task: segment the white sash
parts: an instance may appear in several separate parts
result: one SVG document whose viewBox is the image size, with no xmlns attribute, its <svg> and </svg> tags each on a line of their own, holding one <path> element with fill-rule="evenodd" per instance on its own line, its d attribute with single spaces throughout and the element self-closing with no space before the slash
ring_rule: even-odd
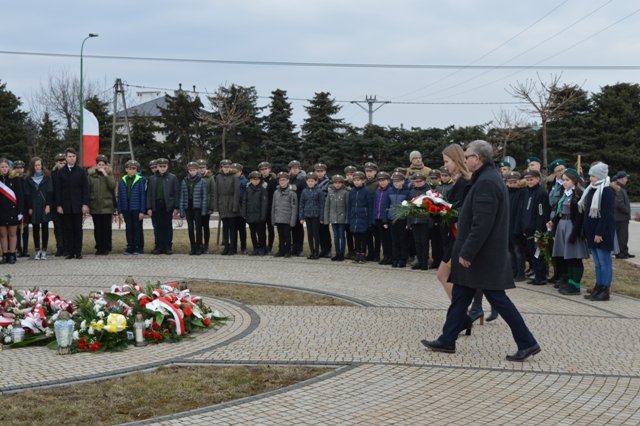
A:
<svg viewBox="0 0 640 426">
<path fill-rule="evenodd" d="M 4 182 L 0 181 L 0 194 L 7 198 L 10 201 L 15 205 L 17 204 L 17 201 L 15 193 L 11 188 L 7 186 Z"/>
</svg>

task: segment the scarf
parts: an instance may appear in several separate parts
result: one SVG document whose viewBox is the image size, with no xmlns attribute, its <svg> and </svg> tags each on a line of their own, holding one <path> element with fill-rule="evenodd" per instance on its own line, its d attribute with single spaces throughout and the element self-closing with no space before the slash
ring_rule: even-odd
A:
<svg viewBox="0 0 640 426">
<path fill-rule="evenodd" d="M 590 190 L 584 191 L 582 196 L 578 203 L 579 208 L 580 212 L 585 212 L 585 206 L 584 206 L 587 196 L 591 190 L 595 191 L 591 203 L 589 210 L 589 218 L 599 218 L 600 216 L 601 199 L 604 188 L 609 186 L 610 182 L 610 178 L 607 176 L 603 179 L 599 180 L 593 184 L 592 183 L 589 187 Z"/>
<path fill-rule="evenodd" d="M 573 195 L 574 189 L 575 188 L 571 188 L 569 189 L 564 191 L 564 192 L 562 196 L 558 202 L 556 206 L 556 214 L 559 215 L 561 214 L 563 205 L 565 201 L 565 200 L 569 199 Z"/>
<path fill-rule="evenodd" d="M 42 171 L 35 171 L 32 177 L 32 179 L 37 186 L 39 186 L 44 176 Z"/>
</svg>

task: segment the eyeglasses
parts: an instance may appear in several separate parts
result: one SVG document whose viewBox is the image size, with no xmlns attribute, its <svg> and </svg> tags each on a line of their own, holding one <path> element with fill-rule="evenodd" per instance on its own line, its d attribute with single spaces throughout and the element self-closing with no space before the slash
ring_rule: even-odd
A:
<svg viewBox="0 0 640 426">
<path fill-rule="evenodd" d="M 471 154 L 467 155 L 464 155 L 465 160 L 469 159 L 471 157 L 478 157 L 478 155 L 476 154 Z"/>
</svg>

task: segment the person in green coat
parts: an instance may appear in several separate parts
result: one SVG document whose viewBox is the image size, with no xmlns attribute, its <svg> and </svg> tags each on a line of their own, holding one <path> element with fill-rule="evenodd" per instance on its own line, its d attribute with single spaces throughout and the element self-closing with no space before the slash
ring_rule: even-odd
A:
<svg viewBox="0 0 640 426">
<path fill-rule="evenodd" d="M 108 165 L 108 161 L 107 157 L 103 155 L 99 155 L 96 159 L 96 166 L 89 169 L 88 174 L 90 203 L 89 204 L 90 211 L 93 220 L 96 255 L 107 255 L 112 249 L 112 229 L 113 215 L 115 211 L 114 192 L 116 184 L 111 169 Z"/>
</svg>

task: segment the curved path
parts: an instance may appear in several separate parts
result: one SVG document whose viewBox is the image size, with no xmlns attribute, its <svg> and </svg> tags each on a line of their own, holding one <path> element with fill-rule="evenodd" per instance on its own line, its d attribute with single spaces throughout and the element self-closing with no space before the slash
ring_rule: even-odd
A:
<svg viewBox="0 0 640 426">
<path fill-rule="evenodd" d="M 79 354 L 65 358 L 43 348 L 1 351 L 0 393 L 109 376 L 170 363 L 204 364 L 219 363 L 336 365 L 335 372 L 279 391 L 146 422 L 165 424 L 526 424 L 640 424 L 640 301 L 616 295 L 607 303 L 593 303 L 577 297 L 561 296 L 551 287 L 522 286 L 509 292 L 542 346 L 543 352 L 524 363 L 509 363 L 503 357 L 516 349 L 506 324 L 501 320 L 475 327 L 472 336 L 459 338 L 456 355 L 427 352 L 419 342 L 421 338 L 436 338 L 442 325 L 448 302 L 432 272 L 322 260 L 258 258 L 242 256 L 153 256 L 127 257 L 114 255 L 106 257 L 86 256 L 84 260 L 19 261 L 16 265 L 1 265 L 0 274 L 11 274 L 14 287 L 42 286 L 69 298 L 113 285 L 131 275 L 138 280 L 211 279 L 279 285 L 340 295 L 359 302 L 352 306 L 247 306 L 213 298 L 207 301 L 232 319 L 222 328 L 173 345 L 165 344 L 107 354 Z"/>
</svg>

